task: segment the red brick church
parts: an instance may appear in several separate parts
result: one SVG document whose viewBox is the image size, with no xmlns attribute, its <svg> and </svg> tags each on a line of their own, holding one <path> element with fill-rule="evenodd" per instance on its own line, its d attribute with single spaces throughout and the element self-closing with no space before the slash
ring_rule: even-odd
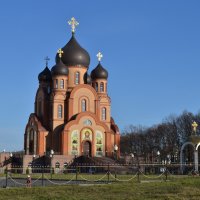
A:
<svg viewBox="0 0 200 200">
<path fill-rule="evenodd" d="M 68 22 L 72 28 L 72 35 L 69 41 L 63 48 L 59 49 L 56 55 L 56 64 L 49 70 L 47 60 L 45 69 L 38 75 L 39 84 L 35 99 L 35 106 L 34 113 L 30 114 L 25 130 L 24 141 L 25 156 L 24 165 L 33 157 L 40 157 L 44 155 L 48 155 L 53 151 L 55 161 L 60 162 L 61 166 L 64 161 L 68 162 L 74 158 L 83 155 L 94 157 L 113 157 L 114 150 L 119 156 L 120 135 L 119 130 L 111 115 L 111 101 L 107 91 L 108 77 L 108 72 L 102 65 L 101 61 L 103 56 L 100 52 L 97 55 L 97 66 L 89 73 L 90 56 L 86 50 L 80 46 L 75 36 L 75 28 L 79 23 L 73 18 Z"/>
</svg>

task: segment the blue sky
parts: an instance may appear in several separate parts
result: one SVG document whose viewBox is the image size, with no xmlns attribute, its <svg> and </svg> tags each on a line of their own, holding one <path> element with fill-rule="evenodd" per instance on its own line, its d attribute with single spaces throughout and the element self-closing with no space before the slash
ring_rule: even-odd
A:
<svg viewBox="0 0 200 200">
<path fill-rule="evenodd" d="M 64 46 L 72 36 L 67 21 L 73 16 L 80 22 L 76 32 L 76 37 L 79 42 L 89 53 L 91 58 L 90 71 L 97 65 L 96 53 L 101 50 L 104 56 L 101 64 L 109 71 L 109 95 L 112 100 L 112 115 L 122 131 L 129 124 L 149 126 L 159 123 L 164 118 L 171 114 L 180 114 L 184 109 L 196 113 L 200 110 L 200 103 L 199 81 L 200 73 L 200 1 L 170 0 L 166 1 L 156 0 L 137 1 L 133 0 L 113 1 L 103 0 L 99 1 L 93 0 L 84 1 L 50 0 L 9 0 L 0 2 L 0 67 L 1 71 L 0 88 L 1 93 L 0 104 L 0 150 L 19 150 L 23 148 L 23 142 L 24 130 L 30 113 L 34 111 L 34 100 L 38 84 L 37 76 L 45 67 L 44 57 L 48 55 L 51 59 L 48 66 L 52 67 L 55 63 L 55 56 L 57 49 Z"/>
</svg>

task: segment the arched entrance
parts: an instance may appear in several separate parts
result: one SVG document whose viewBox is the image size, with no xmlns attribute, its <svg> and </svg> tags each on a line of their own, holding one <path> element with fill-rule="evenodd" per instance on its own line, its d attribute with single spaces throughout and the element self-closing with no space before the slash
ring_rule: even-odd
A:
<svg viewBox="0 0 200 200">
<path fill-rule="evenodd" d="M 182 175 L 186 169 L 188 173 L 188 168 L 190 172 L 192 168 L 193 169 L 196 171 L 198 171 L 198 152 L 194 143 L 192 142 L 187 142 L 183 144 L 181 148 L 180 157 L 180 168 Z M 186 148 L 188 146 L 191 148 Z"/>
<path fill-rule="evenodd" d="M 91 156 L 91 142 L 89 141 L 84 141 L 83 144 L 83 155 L 86 156 Z"/>
</svg>

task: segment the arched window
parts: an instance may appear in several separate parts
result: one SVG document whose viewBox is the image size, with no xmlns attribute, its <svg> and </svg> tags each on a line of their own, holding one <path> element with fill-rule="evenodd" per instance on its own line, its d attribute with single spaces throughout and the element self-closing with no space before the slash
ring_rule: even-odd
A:
<svg viewBox="0 0 200 200">
<path fill-rule="evenodd" d="M 104 83 L 102 81 L 100 84 L 100 92 L 104 92 Z"/>
<path fill-rule="evenodd" d="M 96 81 L 95 85 L 95 89 L 98 93 L 98 83 Z"/>
<path fill-rule="evenodd" d="M 76 85 L 79 84 L 80 78 L 80 74 L 81 73 L 77 72 L 75 74 L 75 83 Z"/>
<path fill-rule="evenodd" d="M 31 129 L 30 134 L 30 138 L 28 139 L 33 140 L 34 140 L 34 131 L 35 130 Z"/>
<path fill-rule="evenodd" d="M 106 120 L 106 108 L 102 108 L 102 120 Z"/>
<path fill-rule="evenodd" d="M 49 95 L 51 91 L 51 90 L 50 86 L 48 86 L 47 91 Z"/>
<path fill-rule="evenodd" d="M 60 81 L 60 88 L 63 89 L 64 89 L 64 80 L 62 78 Z"/>
<path fill-rule="evenodd" d="M 58 86 L 58 79 L 56 79 L 55 82 L 55 87 L 57 90 Z"/>
<path fill-rule="evenodd" d="M 55 163 L 55 168 L 60 168 L 60 163 L 58 162 Z"/>
<path fill-rule="evenodd" d="M 84 99 L 82 99 L 81 104 L 81 108 L 82 112 L 85 112 L 86 110 L 86 100 Z"/>
<path fill-rule="evenodd" d="M 62 105 L 58 105 L 58 118 L 61 119 L 62 117 L 62 111 L 63 113 L 62 109 Z"/>
<path fill-rule="evenodd" d="M 65 162 L 63 167 L 65 168 L 63 169 L 67 169 L 68 165 L 68 164 L 69 163 Z"/>
</svg>

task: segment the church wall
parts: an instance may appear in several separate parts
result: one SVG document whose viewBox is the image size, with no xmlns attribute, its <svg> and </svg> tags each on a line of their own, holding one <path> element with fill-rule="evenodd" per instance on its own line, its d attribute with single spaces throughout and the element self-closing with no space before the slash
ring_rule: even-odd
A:
<svg viewBox="0 0 200 200">
<path fill-rule="evenodd" d="M 44 134 L 46 133 L 42 132 L 38 132 L 38 145 L 37 149 L 38 153 L 36 154 L 41 155 L 45 154 L 43 153 L 46 152 L 45 136 Z"/>
<path fill-rule="evenodd" d="M 111 133 L 111 144 L 112 152 L 114 152 L 114 145 L 116 144 L 115 141 L 114 134 Z"/>
</svg>

